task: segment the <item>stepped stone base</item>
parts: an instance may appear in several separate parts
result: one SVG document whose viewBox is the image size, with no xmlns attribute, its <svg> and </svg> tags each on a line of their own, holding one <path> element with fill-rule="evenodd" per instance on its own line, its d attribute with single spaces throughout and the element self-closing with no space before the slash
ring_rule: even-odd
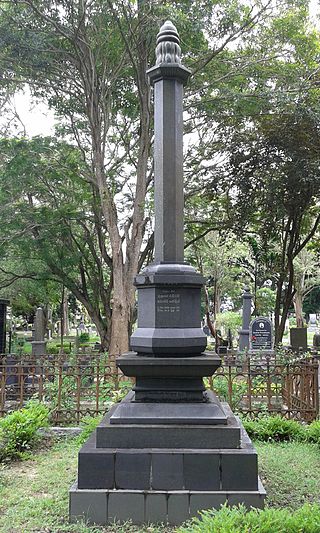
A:
<svg viewBox="0 0 320 533">
<path fill-rule="evenodd" d="M 190 518 L 198 516 L 199 511 L 213 508 L 218 509 L 222 505 L 226 503 L 231 506 L 243 503 L 249 511 L 250 507 L 263 508 L 266 493 L 259 478 L 257 491 L 189 491 L 185 490 L 177 491 L 160 491 L 89 489 L 79 489 L 76 482 L 70 489 L 70 518 L 71 522 L 83 519 L 90 524 L 104 525 L 116 521 L 124 522 L 131 520 L 134 524 L 153 523 L 168 523 L 172 525 L 179 525 Z"/>
<path fill-rule="evenodd" d="M 82 517 L 91 523 L 106 524 L 115 521 L 131 521 L 135 524 L 146 522 L 166 522 L 173 525 L 180 524 L 189 518 L 197 515 L 199 510 L 213 507 L 218 509 L 222 504 L 235 505 L 242 502 L 247 508 L 264 506 L 265 492 L 258 477 L 257 454 L 239 419 L 233 415 L 228 405 L 216 399 L 218 411 L 223 413 L 227 423 L 215 423 L 211 425 L 187 424 L 122 424 L 112 423 L 112 416 L 120 406 L 114 406 L 79 452 L 78 481 L 70 488 L 70 520 L 74 521 Z M 122 403 L 132 402 L 132 391 Z M 183 404 L 172 404 L 177 408 L 185 409 Z"/>
</svg>

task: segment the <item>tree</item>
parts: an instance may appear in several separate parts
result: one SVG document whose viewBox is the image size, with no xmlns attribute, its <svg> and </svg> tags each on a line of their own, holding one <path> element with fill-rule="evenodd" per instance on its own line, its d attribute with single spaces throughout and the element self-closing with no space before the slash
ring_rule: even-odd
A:
<svg viewBox="0 0 320 533">
<path fill-rule="evenodd" d="M 303 303 L 308 294 L 315 288 L 320 286 L 319 261 L 316 255 L 312 251 L 305 248 L 297 255 L 294 261 L 294 293 L 293 300 L 296 317 L 296 321 L 297 327 L 304 327 L 303 308 Z"/>
<path fill-rule="evenodd" d="M 149 157 L 152 138 L 150 123 L 150 91 L 145 74 L 146 68 L 153 63 L 154 45 L 158 22 L 173 15 L 181 31 L 188 65 L 192 67 L 193 77 L 186 102 L 189 118 L 187 126 L 189 132 L 196 131 L 198 136 L 187 152 L 186 179 L 188 186 L 187 196 L 197 202 L 195 193 L 214 181 L 214 195 L 221 190 L 219 183 L 224 145 L 228 140 L 228 127 L 231 117 L 238 113 L 247 113 L 248 92 L 254 93 L 250 96 L 250 113 L 257 112 L 261 107 L 254 104 L 265 89 L 261 80 L 281 79 L 283 75 L 282 60 L 277 63 L 277 54 L 284 49 L 283 27 L 273 32 L 278 18 L 292 16 L 292 25 L 307 12 L 304 3 L 266 0 L 252 3 L 200 1 L 194 4 L 190 20 L 190 1 L 172 2 L 168 4 L 161 2 L 94 0 L 65 0 L 48 2 L 43 0 L 26 0 L 13 3 L 1 0 L 3 8 L 0 21 L 2 82 L 5 87 L 28 83 L 35 95 L 46 100 L 61 118 L 61 134 L 77 143 L 83 158 L 82 178 L 90 185 L 97 205 L 95 225 L 107 233 L 104 262 L 109 266 L 112 297 L 110 352 L 116 354 L 128 350 L 128 337 L 134 313 L 133 277 L 149 256 L 154 242 L 150 222 L 152 195 L 148 193 L 152 180 L 152 165 Z M 226 194 L 213 203 L 218 209 L 207 209 L 207 216 L 199 220 L 197 238 L 223 221 L 228 228 L 239 223 L 234 217 L 229 221 L 230 195 Z M 187 226 L 194 223 L 194 204 L 189 203 Z M 271 109 L 268 100 L 275 90 L 269 86 L 268 94 L 263 96 L 264 109 Z M 103 312 L 108 313 L 107 301 L 101 301 Z M 270 76 L 270 60 L 273 70 Z"/>
<path fill-rule="evenodd" d="M 243 144 L 239 143 L 239 149 L 232 154 L 231 163 L 235 179 L 234 186 L 238 188 L 240 197 L 244 199 L 247 194 L 252 201 L 250 205 L 252 211 L 251 220 L 258 220 L 257 228 L 263 228 L 264 249 L 268 251 L 272 261 L 277 290 L 275 308 L 275 341 L 280 343 L 284 331 L 286 318 L 294 295 L 294 260 L 304 249 L 317 232 L 320 220 L 318 204 L 320 179 L 319 164 L 320 133 L 319 126 L 319 109 L 315 103 L 312 108 L 305 102 L 297 104 L 291 112 L 281 116 L 270 115 L 257 120 L 255 142 Z"/>
<path fill-rule="evenodd" d="M 100 223 L 100 207 L 91 185 L 82 179 L 83 165 L 78 149 L 65 143 L 48 138 L 35 138 L 31 140 L 1 140 L 0 173 L 0 195 L 2 207 L 0 214 L 0 219 L 3 229 L 0 245 L 2 260 L 0 264 L 0 283 L 3 288 L 25 279 L 41 284 L 50 282 L 67 287 L 86 308 L 100 335 L 103 348 L 107 348 L 110 341 L 111 310 L 110 306 L 111 290 L 109 259 L 106 249 L 106 230 Z"/>
</svg>

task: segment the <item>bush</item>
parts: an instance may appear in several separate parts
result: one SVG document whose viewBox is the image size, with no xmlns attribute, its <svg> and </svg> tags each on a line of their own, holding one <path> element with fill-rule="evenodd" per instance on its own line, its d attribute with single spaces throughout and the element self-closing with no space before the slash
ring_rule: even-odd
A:
<svg viewBox="0 0 320 533">
<path fill-rule="evenodd" d="M 245 419 L 243 420 L 243 424 L 248 434 L 251 438 L 263 441 L 279 441 L 305 440 L 306 429 L 299 422 L 292 420 L 288 420 L 278 415 L 276 416 L 263 416 L 255 420 Z"/>
<path fill-rule="evenodd" d="M 320 447 L 320 420 L 318 420 L 313 422 L 308 426 L 306 428 L 306 440 L 312 443 L 317 443 Z"/>
<path fill-rule="evenodd" d="M 78 339 L 80 344 L 86 343 L 90 341 L 90 334 L 87 332 L 84 332 L 80 333 L 80 334 Z"/>
<path fill-rule="evenodd" d="M 228 381 L 226 377 L 217 375 L 213 377 L 212 383 L 212 387 L 214 391 L 218 396 L 221 401 L 229 402 L 229 390 Z M 247 390 L 247 386 L 246 382 L 234 380 L 232 381 L 231 408 L 234 409 L 238 407 L 245 394 Z"/>
<path fill-rule="evenodd" d="M 295 512 L 285 509 L 273 509 L 271 508 L 263 510 L 253 509 L 247 513 L 244 506 L 230 508 L 223 506 L 219 511 L 213 510 L 203 511 L 200 518 L 195 518 L 187 523 L 185 527 L 180 527 L 177 533 L 248 533 L 252 532 L 261 533 L 319 533 L 320 515 L 320 506 L 316 504 L 312 505 L 306 504 Z"/>
<path fill-rule="evenodd" d="M 25 407 L 8 415 L 0 421 L 0 462 L 16 458 L 20 458 L 38 441 L 39 437 L 36 431 L 41 427 L 46 427 L 48 424 L 48 416 L 49 412 L 47 407 L 38 402 L 30 401 Z"/>
<path fill-rule="evenodd" d="M 88 416 L 81 420 L 82 433 L 81 431 L 81 433 L 77 439 L 78 444 L 81 445 L 88 439 L 91 434 L 96 428 L 97 426 L 100 422 L 102 417 L 101 416 L 91 417 L 93 416 Z"/>
</svg>

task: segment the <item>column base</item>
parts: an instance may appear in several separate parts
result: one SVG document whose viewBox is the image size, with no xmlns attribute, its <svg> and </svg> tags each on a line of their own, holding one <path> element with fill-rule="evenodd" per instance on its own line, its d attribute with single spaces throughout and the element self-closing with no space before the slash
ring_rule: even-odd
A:
<svg viewBox="0 0 320 533">
<path fill-rule="evenodd" d="M 70 488 L 70 518 L 72 522 L 82 518 L 89 522 L 104 525 L 115 521 L 125 522 L 130 520 L 135 524 L 164 522 L 173 525 L 178 525 L 198 514 L 199 509 L 219 508 L 224 502 L 231 506 L 243 503 L 247 508 L 254 507 L 263 508 L 266 493 L 258 477 L 257 453 L 239 420 L 232 413 L 228 405 L 223 403 L 221 407 L 227 419 L 227 424 L 209 425 L 148 425 L 142 424 L 110 425 L 111 414 L 107 415 L 79 452 L 78 481 Z"/>
</svg>

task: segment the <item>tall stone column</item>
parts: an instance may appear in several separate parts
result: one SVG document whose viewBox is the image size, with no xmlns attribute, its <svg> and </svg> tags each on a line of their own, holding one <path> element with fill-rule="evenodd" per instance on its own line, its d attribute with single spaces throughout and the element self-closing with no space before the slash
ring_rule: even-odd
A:
<svg viewBox="0 0 320 533">
<path fill-rule="evenodd" d="M 169 20 L 162 27 L 157 37 L 156 58 L 156 65 L 147 71 L 150 82 L 154 89 L 155 141 L 154 145 L 155 191 L 155 262 L 136 277 L 135 284 L 138 290 L 138 327 L 131 338 L 131 348 L 139 354 L 176 357 L 201 354 L 205 349 L 207 340 L 201 327 L 200 300 L 204 279 L 189 265 L 184 262 L 184 241 L 183 218 L 184 202 L 183 179 L 183 88 L 191 72 L 181 64 L 181 52 L 177 30 Z"/>
<path fill-rule="evenodd" d="M 252 295 L 248 287 L 245 287 L 243 294 L 242 323 L 242 327 L 239 332 L 239 351 L 249 350 L 249 328 L 251 319 L 251 315 Z"/>
</svg>

